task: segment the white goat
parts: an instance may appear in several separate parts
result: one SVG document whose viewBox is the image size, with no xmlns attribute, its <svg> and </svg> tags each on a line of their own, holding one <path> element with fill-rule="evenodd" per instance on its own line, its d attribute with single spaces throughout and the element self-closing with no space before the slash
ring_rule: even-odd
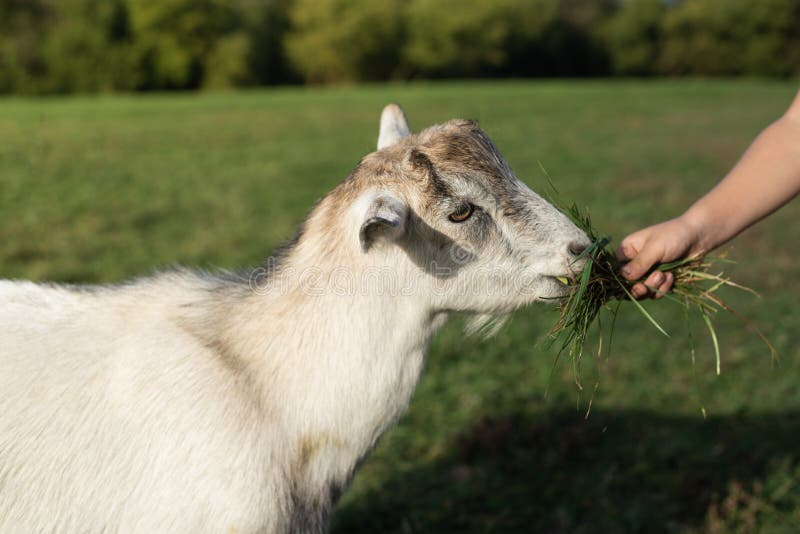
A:
<svg viewBox="0 0 800 534">
<path fill-rule="evenodd" d="M 588 240 L 564 215 L 536 195 L 514 176 L 487 136 L 472 121 L 454 120 L 411 136 L 401 108 L 390 104 L 382 114 L 378 151 L 365 157 L 349 177 L 314 207 L 295 240 L 264 268 L 241 278 L 184 271 L 168 272 L 117 286 L 75 287 L 0 281 L 0 532 L 315 532 L 327 530 L 332 508 L 359 463 L 406 408 L 419 377 L 428 343 L 451 311 L 470 312 L 483 319 L 504 314 L 533 301 L 563 295 L 565 289 L 554 277 L 569 276 Z"/>
</svg>

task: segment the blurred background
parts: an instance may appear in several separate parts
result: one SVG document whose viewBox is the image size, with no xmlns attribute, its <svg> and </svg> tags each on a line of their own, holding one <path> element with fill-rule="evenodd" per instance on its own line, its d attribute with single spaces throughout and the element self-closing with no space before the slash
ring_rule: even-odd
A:
<svg viewBox="0 0 800 534">
<path fill-rule="evenodd" d="M 800 73 L 800 6 L 793 0 L 251 0 L 1 0 L 0 13 L 0 93 L 48 93 L 177 90 L 293 84 L 455 78 L 741 75 L 786 77 Z"/>
<path fill-rule="evenodd" d="M 414 130 L 456 117 L 478 119 L 518 175 L 536 191 L 547 191 L 546 169 L 564 199 L 589 208 L 598 229 L 618 239 L 643 226 L 679 214 L 726 173 L 758 133 L 785 110 L 800 86 L 800 0 L 448 0 L 104 0 L 0 0 L 0 141 L 0 277 L 75 283 L 113 283 L 175 264 L 214 269 L 260 264 L 273 248 L 291 236 L 315 201 L 341 181 L 376 144 L 380 110 L 388 101 L 403 104 Z M 761 299 L 730 291 L 722 295 L 765 333 L 779 351 L 776 363 L 754 332 L 728 313 L 715 320 L 722 353 L 722 375 L 716 377 L 713 347 L 700 320 L 690 322 L 698 354 L 693 366 L 683 311 L 664 301 L 645 304 L 673 336 L 664 339 L 635 311 L 623 306 L 600 355 L 594 337 L 577 365 L 546 347 L 547 332 L 557 320 L 557 311 L 542 305 L 520 311 L 498 335 L 488 340 L 464 338 L 458 317 L 437 336 L 409 413 L 382 439 L 336 510 L 335 532 L 800 532 L 800 308 L 798 302 L 800 207 L 796 201 L 726 246 L 732 278 L 761 292 Z"/>
</svg>

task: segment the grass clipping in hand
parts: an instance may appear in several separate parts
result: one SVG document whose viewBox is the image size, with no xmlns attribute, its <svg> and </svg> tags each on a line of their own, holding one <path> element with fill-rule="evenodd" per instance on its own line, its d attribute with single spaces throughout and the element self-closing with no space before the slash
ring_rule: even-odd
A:
<svg viewBox="0 0 800 534">
<path fill-rule="evenodd" d="M 550 332 L 552 343 L 560 341 L 559 354 L 569 352 L 576 373 L 590 327 L 598 317 L 601 310 L 613 302 L 630 301 L 642 316 L 664 335 L 669 337 L 666 331 L 631 294 L 630 289 L 636 283 L 624 279 L 618 274 L 622 264 L 608 248 L 610 241 L 609 237 L 599 237 L 592 225 L 588 212 L 582 213 L 574 204 L 568 209 L 560 208 L 580 228 L 586 233 L 592 243 L 581 255 L 587 262 L 575 281 L 561 280 L 566 284 L 570 284 L 572 289 L 569 295 L 561 304 L 559 320 Z M 656 269 L 674 274 L 674 284 L 671 293 L 665 294 L 664 298 L 682 305 L 688 326 L 689 312 L 694 309 L 700 314 L 712 340 L 716 358 L 716 374 L 720 375 L 720 351 L 718 339 L 713 323 L 713 317 L 720 310 L 730 312 L 753 329 L 770 350 L 771 356 L 775 358 L 775 349 L 761 332 L 720 298 L 717 293 L 719 289 L 726 286 L 745 291 L 758 296 L 753 290 L 735 283 L 721 273 L 716 273 L 719 264 L 728 261 L 721 257 L 691 258 L 659 265 Z M 695 361 L 694 345 L 690 329 L 688 333 L 693 366 Z M 602 352 L 602 335 L 598 351 Z M 616 318 L 616 308 L 613 312 Z"/>
</svg>

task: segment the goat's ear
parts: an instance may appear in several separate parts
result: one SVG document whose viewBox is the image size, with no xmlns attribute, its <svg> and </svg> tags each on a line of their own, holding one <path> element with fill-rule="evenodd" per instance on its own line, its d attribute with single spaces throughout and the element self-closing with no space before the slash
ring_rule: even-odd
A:
<svg viewBox="0 0 800 534">
<path fill-rule="evenodd" d="M 367 207 L 364 213 L 363 220 L 359 234 L 362 251 L 367 252 L 378 239 L 396 240 L 404 233 L 408 214 L 408 208 L 404 202 L 390 193 L 379 193 L 369 199 Z"/>
<path fill-rule="evenodd" d="M 389 104 L 383 110 L 381 115 L 379 136 L 377 145 L 377 149 L 379 150 L 392 145 L 410 134 L 410 131 L 406 117 L 401 107 L 396 104 Z"/>
</svg>

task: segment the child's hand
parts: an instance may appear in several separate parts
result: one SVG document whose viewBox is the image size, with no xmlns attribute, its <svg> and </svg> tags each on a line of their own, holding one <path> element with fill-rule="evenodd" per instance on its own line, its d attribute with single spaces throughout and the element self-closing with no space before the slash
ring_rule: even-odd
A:
<svg viewBox="0 0 800 534">
<path fill-rule="evenodd" d="M 656 265 L 681 259 L 703 253 L 698 246 L 700 239 L 700 233 L 686 217 L 680 217 L 637 231 L 623 239 L 617 251 L 618 259 L 630 261 L 620 269 L 624 277 L 632 281 L 641 279 Z M 658 299 L 671 289 L 674 279 L 672 273 L 655 270 L 641 283 L 635 284 L 632 288 L 632 293 L 637 299 L 648 295 Z"/>
<path fill-rule="evenodd" d="M 786 114 L 763 131 L 753 143 L 734 168 L 715 188 L 696 202 L 680 217 L 638 231 L 628 236 L 621 243 L 616 253 L 620 260 L 630 260 L 622 269 L 623 276 L 630 281 L 640 281 L 655 265 L 691 257 L 700 256 L 733 238 L 743 230 L 776 210 L 800 193 L 800 91 Z M 633 286 L 632 293 L 637 299 L 650 295 L 658 298 L 671 289 L 674 280 L 671 274 L 655 270 L 648 275 L 646 280 Z"/>
</svg>

